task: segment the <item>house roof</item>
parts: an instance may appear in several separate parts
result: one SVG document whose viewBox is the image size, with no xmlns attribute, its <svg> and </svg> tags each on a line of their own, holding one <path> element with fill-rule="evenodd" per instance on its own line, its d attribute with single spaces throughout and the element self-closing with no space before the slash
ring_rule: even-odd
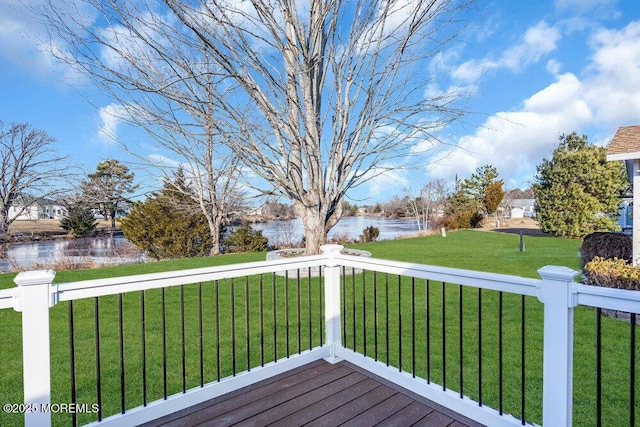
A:
<svg viewBox="0 0 640 427">
<path fill-rule="evenodd" d="M 607 161 L 640 159 L 640 125 L 635 125 L 633 126 L 625 126 L 619 127 L 606 152 Z"/>
</svg>

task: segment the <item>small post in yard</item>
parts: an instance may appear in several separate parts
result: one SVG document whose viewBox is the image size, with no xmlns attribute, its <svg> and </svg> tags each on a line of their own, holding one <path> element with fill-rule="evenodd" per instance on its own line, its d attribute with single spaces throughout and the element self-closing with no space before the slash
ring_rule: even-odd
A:
<svg viewBox="0 0 640 427">
<path fill-rule="evenodd" d="M 543 425 L 554 426 L 572 426 L 573 374 L 573 333 L 574 309 L 575 303 L 573 299 L 572 286 L 573 278 L 579 273 L 567 267 L 551 266 L 546 266 L 538 270 L 542 280 L 541 288 L 538 298 L 544 305 L 544 340 L 543 363 Z"/>
<path fill-rule="evenodd" d="M 29 408 L 25 413 L 25 427 L 51 427 L 51 412 L 46 412 L 41 409 L 51 403 L 50 340 L 49 317 L 49 308 L 55 305 L 51 291 L 51 286 L 56 273 L 49 270 L 24 272 L 18 274 L 14 280 L 20 290 L 14 302 L 14 310 L 22 312 L 23 369 L 24 393 L 24 400 L 25 408 Z"/>
<path fill-rule="evenodd" d="M 340 245 L 330 244 L 321 246 L 321 249 L 327 257 L 327 261 L 325 265 L 325 272 L 324 276 L 325 282 L 325 334 L 325 342 L 329 349 L 329 353 L 327 359 L 330 363 L 335 363 L 341 359 L 337 354 L 337 348 L 341 343 L 340 282 L 340 269 L 334 257 L 340 254 L 344 247 Z"/>
<path fill-rule="evenodd" d="M 519 238 L 519 248 L 520 252 L 524 252 L 525 250 L 525 245 L 523 237 L 523 235 L 522 231 L 520 231 Z"/>
</svg>

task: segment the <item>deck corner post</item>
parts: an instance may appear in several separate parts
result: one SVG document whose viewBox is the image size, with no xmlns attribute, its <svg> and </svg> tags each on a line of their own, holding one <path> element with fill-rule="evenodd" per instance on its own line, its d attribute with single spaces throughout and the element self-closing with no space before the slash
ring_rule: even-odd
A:
<svg viewBox="0 0 640 427">
<path fill-rule="evenodd" d="M 19 301 L 13 306 L 22 313 L 23 369 L 24 393 L 25 414 L 24 422 L 26 427 L 51 427 L 51 412 L 45 408 L 51 403 L 51 378 L 50 345 L 49 310 L 55 303 L 51 287 L 56 272 L 49 270 L 23 272 L 18 274 L 14 280 L 18 288 Z"/>
<path fill-rule="evenodd" d="M 543 408 L 543 425 L 572 426 L 573 376 L 573 344 L 574 300 L 572 290 L 573 279 L 579 272 L 566 267 L 546 266 L 537 271 L 542 278 L 540 298 L 544 305 Z"/>
<path fill-rule="evenodd" d="M 340 268 L 334 257 L 342 252 L 343 246 L 330 244 L 321 246 L 321 249 L 326 257 L 325 272 L 324 276 L 325 282 L 325 320 L 326 328 L 325 343 L 328 347 L 329 354 L 327 360 L 333 364 L 339 360 L 338 348 L 341 344 L 341 340 L 340 279 Z"/>
</svg>

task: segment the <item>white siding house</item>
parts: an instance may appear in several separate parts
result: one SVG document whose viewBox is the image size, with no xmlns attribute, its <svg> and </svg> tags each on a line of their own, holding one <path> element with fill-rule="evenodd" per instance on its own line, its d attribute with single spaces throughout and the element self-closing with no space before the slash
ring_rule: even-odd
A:
<svg viewBox="0 0 640 427">
<path fill-rule="evenodd" d="M 510 218 L 521 218 L 528 217 L 532 218 L 535 217 L 535 199 L 514 199 L 510 204 Z"/>
<path fill-rule="evenodd" d="M 64 216 L 66 211 L 64 206 L 48 200 L 44 200 L 39 202 L 31 204 L 25 207 L 23 204 L 18 203 L 14 206 L 10 207 L 9 212 L 9 218 L 14 218 L 19 221 L 22 220 L 54 219 L 62 219 Z"/>
</svg>

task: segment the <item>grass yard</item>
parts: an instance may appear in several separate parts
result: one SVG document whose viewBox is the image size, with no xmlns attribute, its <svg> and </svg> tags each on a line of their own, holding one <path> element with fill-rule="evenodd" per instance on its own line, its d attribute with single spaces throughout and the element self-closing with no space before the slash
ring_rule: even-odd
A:
<svg viewBox="0 0 640 427">
<path fill-rule="evenodd" d="M 102 409 L 104 417 L 120 411 L 120 373 L 118 311 L 122 303 L 126 385 L 125 403 L 128 408 L 143 404 L 143 384 L 146 380 L 147 402 L 163 398 L 162 333 L 162 297 L 166 304 L 167 391 L 170 395 L 215 379 L 262 363 L 318 345 L 322 341 L 321 288 L 318 279 L 286 280 L 269 276 L 242 279 L 167 289 L 164 294 L 159 290 L 104 297 L 99 300 Z M 419 281 L 369 273 L 346 277 L 343 291 L 346 298 L 343 337 L 346 346 L 409 371 L 458 391 L 462 373 L 465 394 L 498 408 L 498 301 L 503 298 L 503 410 L 520 417 L 520 337 L 522 297 L 464 288 L 454 285 Z M 518 252 L 518 235 L 471 231 L 450 232 L 446 238 L 435 236 L 355 245 L 380 258 L 533 277 L 541 266 L 552 264 L 579 269 L 579 241 L 544 237 L 525 237 L 526 252 Z M 603 317 L 603 425 L 628 425 L 629 324 Z M 578 308 L 575 319 L 575 344 L 574 425 L 595 425 L 595 310 Z M 96 404 L 94 299 L 73 302 L 77 392 L 77 403 Z M 525 416 L 527 420 L 541 424 L 542 306 L 535 298 L 526 298 L 525 380 L 526 388 Z M 261 260 L 264 252 L 182 260 L 57 273 L 56 283 Z M 1 402 L 22 402 L 20 313 L 2 309 L 0 319 L 3 330 L 0 352 Z M 51 310 L 53 403 L 70 402 L 69 303 L 60 304 Z M 478 316 L 482 324 L 482 383 L 478 383 Z M 0 425 L 22 425 L 22 416 L 0 414 Z M 185 320 L 184 368 L 187 380 L 182 383 L 182 315 Z M 14 274 L 0 275 L 0 288 L 12 287 Z M 68 425 L 71 419 L 65 415 L 55 415 L 54 425 Z M 200 359 L 200 313 L 203 319 L 203 365 Z M 144 302 L 145 343 L 142 347 L 142 298 Z M 78 417 L 82 424 L 96 419 L 95 413 Z M 458 347 L 463 342 L 463 369 L 460 373 Z M 461 314 L 458 303 L 460 294 L 464 302 Z M 144 350 L 146 379 L 142 375 Z M 265 335 L 261 335 L 259 324 L 262 319 Z M 444 345 L 442 330 L 448 331 Z M 640 361 L 636 360 L 636 372 L 640 371 Z M 429 312 L 424 311 L 429 297 Z M 464 328 L 460 334 L 460 317 Z"/>
</svg>

